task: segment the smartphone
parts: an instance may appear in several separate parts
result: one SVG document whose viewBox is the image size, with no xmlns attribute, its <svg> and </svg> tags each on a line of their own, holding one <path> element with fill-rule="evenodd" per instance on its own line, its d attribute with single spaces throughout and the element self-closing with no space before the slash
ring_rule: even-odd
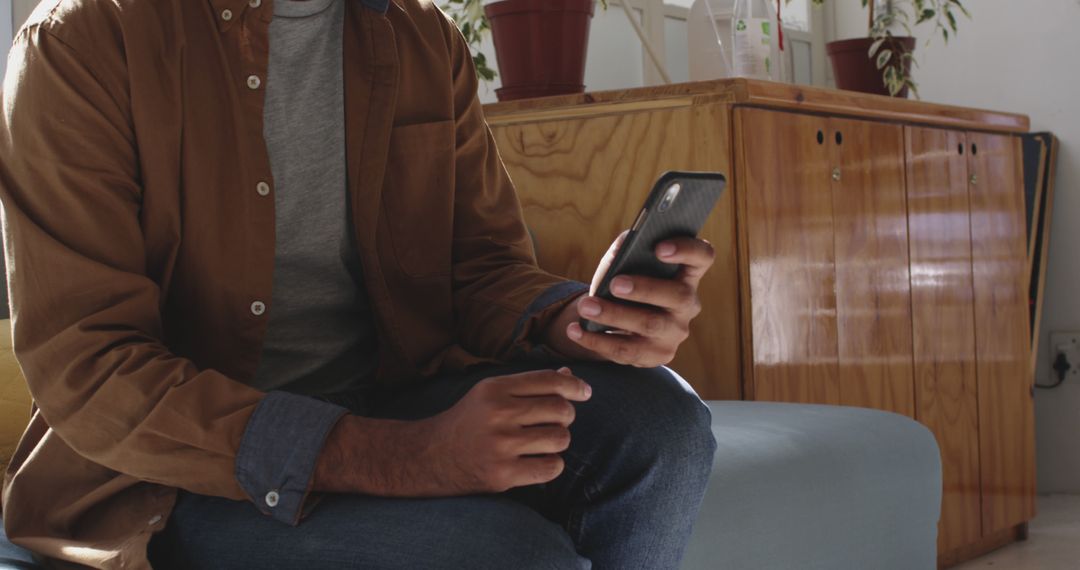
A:
<svg viewBox="0 0 1080 570">
<path fill-rule="evenodd" d="M 589 294 L 605 299 L 629 305 L 641 305 L 617 298 L 609 290 L 611 280 L 618 275 L 639 275 L 665 279 L 674 278 L 681 265 L 662 262 L 655 256 L 655 248 L 660 242 L 677 237 L 696 237 L 710 214 L 726 185 L 726 178 L 721 173 L 673 171 L 660 175 L 617 253 L 604 275 Z M 592 332 L 609 332 L 611 328 L 582 318 L 580 322 L 583 329 Z"/>
</svg>

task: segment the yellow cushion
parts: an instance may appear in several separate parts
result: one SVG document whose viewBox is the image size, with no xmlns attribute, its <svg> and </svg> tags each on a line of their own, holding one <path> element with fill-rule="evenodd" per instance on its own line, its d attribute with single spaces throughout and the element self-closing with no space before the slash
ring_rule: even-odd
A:
<svg viewBox="0 0 1080 570">
<path fill-rule="evenodd" d="M 14 356 L 12 345 L 10 320 L 4 319 L 0 321 L 0 469 L 6 466 L 24 430 L 29 422 L 31 406 L 31 398 L 24 379 Z"/>
</svg>

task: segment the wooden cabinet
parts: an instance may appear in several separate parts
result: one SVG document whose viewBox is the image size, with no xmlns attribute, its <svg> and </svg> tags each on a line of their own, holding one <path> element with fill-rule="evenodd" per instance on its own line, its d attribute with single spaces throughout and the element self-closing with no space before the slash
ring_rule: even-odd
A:
<svg viewBox="0 0 1080 570">
<path fill-rule="evenodd" d="M 750 318 L 752 324 L 753 395 L 755 399 L 867 406 L 914 416 L 911 374 L 911 343 L 907 238 L 905 214 L 903 133 L 900 126 L 874 122 L 823 117 L 762 109 L 736 109 L 735 128 L 741 172 L 738 195 L 745 199 L 745 239 L 748 247 Z"/>
<path fill-rule="evenodd" d="M 961 132 L 909 126 L 906 130 L 908 189 L 908 217 L 911 266 L 911 291 L 916 418 L 934 432 L 942 453 L 944 490 L 938 549 L 947 551 L 979 540 L 982 534 L 979 459 L 979 418 L 976 367 L 974 303 L 972 273 L 972 249 L 965 134 Z"/>
<path fill-rule="evenodd" d="M 969 132 L 967 139 L 971 216 L 976 348 L 979 401 L 979 438 L 984 532 L 999 530 L 1027 521 L 1035 515 L 1033 388 L 1029 362 L 1030 338 L 1028 308 L 1027 244 L 1021 166 L 1019 140 L 1012 136 Z"/>
<path fill-rule="evenodd" d="M 748 258 L 755 260 L 749 267 L 749 320 L 752 330 L 748 360 L 752 363 L 753 397 L 759 400 L 797 401 L 836 404 L 840 403 L 840 382 L 837 371 L 837 333 L 833 223 L 831 198 L 831 148 L 817 142 L 816 133 L 826 131 L 828 119 L 756 109 L 747 109 L 736 112 L 736 131 L 741 132 L 739 154 L 743 185 L 760 190 L 750 193 L 740 192 L 736 195 L 744 203 L 743 228 Z"/>
<path fill-rule="evenodd" d="M 570 96 L 489 106 L 486 112 L 501 154 L 517 186 L 526 218 L 537 237 L 541 266 L 586 281 L 612 238 L 630 223 L 655 178 L 666 169 L 719 170 L 728 175 L 729 187 L 702 234 L 716 245 L 719 260 L 702 285 L 703 311 L 674 365 L 706 399 L 739 398 L 873 407 L 914 417 L 934 432 L 942 452 L 944 489 L 938 558 L 946 565 L 969 558 L 1019 536 L 1034 513 L 1034 445 L 1027 296 L 1027 257 L 1019 134 L 1027 130 L 1026 117 L 849 93 L 741 80 L 733 80 Z"/>
</svg>

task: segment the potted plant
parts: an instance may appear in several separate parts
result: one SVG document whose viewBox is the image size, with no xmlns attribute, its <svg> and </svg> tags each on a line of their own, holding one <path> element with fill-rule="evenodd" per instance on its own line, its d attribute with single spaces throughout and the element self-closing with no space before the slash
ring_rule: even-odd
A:
<svg viewBox="0 0 1080 570">
<path fill-rule="evenodd" d="M 915 62 L 913 53 L 916 43 L 911 31 L 912 26 L 930 22 L 946 41 L 957 32 L 957 14 L 970 15 L 960 0 L 862 0 L 862 7 L 869 7 L 869 37 L 835 41 L 827 44 L 827 51 L 832 63 L 837 86 L 843 89 L 907 98 L 909 89 L 918 96 L 917 85 L 912 78 L 911 69 Z M 904 29 L 907 36 L 895 36 L 892 31 L 898 28 Z M 814 4 L 821 5 L 826 0 L 813 0 Z"/>
<path fill-rule="evenodd" d="M 489 66 L 484 55 L 477 49 L 485 33 L 491 30 L 503 85 L 495 92 L 500 101 L 583 92 L 589 30 L 594 8 L 593 0 L 448 0 L 442 8 L 454 18 L 474 53 L 473 58 L 479 76 L 488 81 L 497 75 Z M 599 0 L 606 9 L 606 0 Z"/>
</svg>

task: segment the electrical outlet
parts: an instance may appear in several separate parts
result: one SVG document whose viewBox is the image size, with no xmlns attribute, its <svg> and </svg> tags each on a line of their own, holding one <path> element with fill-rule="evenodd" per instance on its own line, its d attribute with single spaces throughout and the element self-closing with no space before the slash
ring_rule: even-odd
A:
<svg viewBox="0 0 1080 570">
<path fill-rule="evenodd" d="M 1054 363 L 1059 360 L 1059 355 L 1063 355 L 1069 367 L 1066 378 L 1080 378 L 1080 332 L 1052 332 L 1050 336 L 1050 346 L 1051 380 L 1056 383 L 1059 379 L 1057 372 L 1054 368 Z"/>
</svg>

